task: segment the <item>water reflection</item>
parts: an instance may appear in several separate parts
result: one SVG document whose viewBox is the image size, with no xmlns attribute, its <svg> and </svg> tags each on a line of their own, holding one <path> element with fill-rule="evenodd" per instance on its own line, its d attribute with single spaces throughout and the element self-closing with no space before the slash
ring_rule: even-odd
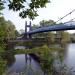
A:
<svg viewBox="0 0 75 75">
<path fill-rule="evenodd" d="M 14 54 L 10 52 L 11 53 L 7 53 L 7 57 L 6 55 L 8 63 L 8 68 L 7 73 L 10 74 L 15 73 L 13 72 L 19 73 L 23 72 L 27 75 L 36 75 L 37 72 L 37 75 L 44 75 L 43 71 L 45 70 L 42 71 L 40 64 L 29 55 L 25 54 L 14 55 Z M 70 69 L 71 67 L 74 71 L 75 69 L 75 58 L 74 60 L 75 54 L 75 44 L 68 44 L 66 49 L 61 52 L 59 52 L 59 54 L 56 52 L 54 53 L 55 59 L 56 59 L 54 63 L 55 63 L 56 65 L 55 64 L 56 67 L 56 68 L 58 71 L 57 67 L 61 66 L 59 65 L 57 65 L 56 63 L 60 63 L 58 62 L 59 60 L 55 57 L 59 57 L 60 56 L 58 55 L 62 53 L 64 58 L 64 61 L 69 68 Z M 44 63 L 43 63 L 45 67 L 47 67 L 47 64 L 48 66 L 52 64 L 46 62 Z M 17 48 L 16 46 L 17 50 L 19 48 L 24 48 L 25 50 L 25 47 L 23 46 L 20 47 L 19 45 Z M 44 68 L 46 69 L 48 68 Z M 71 73 L 70 75 L 72 75 Z"/>
<path fill-rule="evenodd" d="M 38 62 L 36 62 L 33 58 L 28 55 L 21 54 L 19 55 L 15 55 L 15 61 L 12 65 L 12 66 L 8 68 L 7 73 L 10 74 L 15 73 L 13 72 L 18 73 L 25 72 L 26 74 L 27 75 L 35 75 L 32 73 L 39 73 L 39 75 L 43 75 L 43 71 L 42 71 L 40 66 Z"/>
<path fill-rule="evenodd" d="M 69 68 L 73 68 L 71 69 L 75 70 L 75 44 L 71 43 L 73 44 L 68 44 L 66 51 L 65 55 L 66 53 L 65 58 L 65 62 Z"/>
<path fill-rule="evenodd" d="M 27 47 L 23 46 L 15 46 L 14 49 L 25 49 Z"/>
<path fill-rule="evenodd" d="M 54 62 L 54 66 L 59 73 L 60 71 L 60 73 L 59 75 L 61 74 L 61 75 L 64 75 L 62 74 L 61 73 L 62 71 L 63 73 L 64 71 L 65 75 L 75 75 L 75 58 L 74 60 L 75 54 L 75 44 L 68 44 L 65 49 L 66 50 L 62 50 L 64 51 L 58 53 L 56 57 L 59 57 L 55 59 Z M 63 56 L 63 60 L 61 60 L 61 54 Z"/>
</svg>

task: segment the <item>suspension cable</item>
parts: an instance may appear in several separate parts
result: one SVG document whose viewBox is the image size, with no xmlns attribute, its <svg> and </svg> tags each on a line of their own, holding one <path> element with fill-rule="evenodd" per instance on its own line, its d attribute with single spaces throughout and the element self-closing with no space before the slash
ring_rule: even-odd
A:
<svg viewBox="0 0 75 75">
<path fill-rule="evenodd" d="M 75 10 L 75 9 L 73 10 L 69 13 L 64 16 L 57 21 L 56 22 L 56 23 L 61 20 L 63 19 L 74 12 Z"/>
<path fill-rule="evenodd" d="M 67 22 L 62 23 L 64 24 L 68 23 L 74 20 L 75 18 L 72 19 Z"/>
</svg>

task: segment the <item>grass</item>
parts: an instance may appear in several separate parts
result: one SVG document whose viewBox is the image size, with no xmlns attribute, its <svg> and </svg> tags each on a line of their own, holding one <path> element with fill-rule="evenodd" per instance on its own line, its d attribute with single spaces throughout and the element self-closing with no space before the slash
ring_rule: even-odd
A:
<svg viewBox="0 0 75 75">
<path fill-rule="evenodd" d="M 14 50 L 15 54 L 24 54 L 37 53 L 42 53 L 47 52 L 58 51 L 62 51 L 64 48 L 59 47 L 61 48 L 57 47 L 50 47 L 49 49 L 49 47 L 45 45 L 41 47 L 38 47 L 30 49 L 18 49 Z"/>
</svg>

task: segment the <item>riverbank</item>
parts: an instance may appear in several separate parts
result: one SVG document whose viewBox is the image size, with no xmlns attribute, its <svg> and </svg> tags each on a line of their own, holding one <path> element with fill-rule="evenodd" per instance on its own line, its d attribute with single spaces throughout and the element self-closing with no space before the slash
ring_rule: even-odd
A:
<svg viewBox="0 0 75 75">
<path fill-rule="evenodd" d="M 13 71 L 18 71 L 18 72 L 22 70 L 24 71 L 22 68 L 22 67 L 27 66 L 28 66 L 28 65 L 32 67 L 33 64 L 33 66 L 36 65 L 37 65 L 37 63 L 35 65 L 34 62 L 33 62 L 35 59 L 35 62 L 38 62 L 38 63 L 40 66 L 42 70 L 42 72 L 43 70 L 45 74 L 46 73 L 48 75 L 59 75 L 61 74 L 58 74 L 62 72 L 64 72 L 64 68 L 62 69 L 63 65 L 64 66 L 62 62 L 63 62 L 64 56 L 65 58 L 64 54 L 67 50 L 66 51 L 64 47 L 61 47 L 57 45 L 52 46 L 48 47 L 49 46 L 45 45 L 44 46 L 32 48 L 33 49 L 14 49 L 16 50 L 12 49 L 7 51 L 7 57 L 6 57 L 8 62 L 7 63 L 11 66 L 9 68 L 9 72 L 13 72 L 11 71 L 15 72 Z M 55 66 L 59 66 L 58 65 L 60 65 L 59 68 L 60 66 L 60 69 L 55 67 Z M 72 47 L 72 45 L 75 46 L 73 45 L 75 44 L 69 45 L 68 43 L 68 46 Z M 59 60 L 59 64 L 56 64 L 56 62 L 58 62 Z M 57 71 L 60 70 L 62 71 L 58 71 L 60 72 L 58 73 L 55 72 L 59 72 Z M 66 75 L 69 75 L 69 73 L 67 74 L 65 73 L 65 75 Z M 38 59 L 40 60 L 38 61 L 40 62 L 36 61 Z M 35 58 L 36 55 L 38 58 Z M 29 70 L 26 69 L 28 72 L 30 69 Z M 25 70 L 24 75 L 26 72 Z M 64 75 L 63 73 L 61 75 L 63 75 Z M 65 46 L 67 47 L 66 44 Z M 19 72 L 18 74 L 20 75 Z M 14 65 L 14 69 L 13 67 Z M 35 73 L 34 75 L 36 75 Z M 9 63 L 10 61 L 10 64 Z"/>
</svg>

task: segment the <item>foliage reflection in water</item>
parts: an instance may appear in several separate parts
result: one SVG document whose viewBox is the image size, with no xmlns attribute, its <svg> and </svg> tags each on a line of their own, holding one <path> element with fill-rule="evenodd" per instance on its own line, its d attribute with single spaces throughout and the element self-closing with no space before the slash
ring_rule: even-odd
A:
<svg viewBox="0 0 75 75">
<path fill-rule="evenodd" d="M 7 60 L 8 68 L 6 72 L 8 74 L 6 75 L 10 74 L 14 74 L 14 73 L 26 75 L 73 75 L 75 74 L 73 69 L 71 65 L 70 68 L 68 65 L 70 65 L 73 63 L 68 63 L 72 60 L 70 58 L 70 60 L 68 59 L 74 55 L 71 55 L 75 53 L 74 52 L 74 49 L 72 49 L 75 45 L 75 44 L 71 45 L 73 44 L 68 45 L 68 49 L 64 50 L 60 49 L 62 50 L 59 50 L 56 48 L 49 48 L 46 46 L 41 47 L 32 49 L 34 51 L 30 51 L 36 54 L 28 54 L 30 55 L 26 54 L 19 54 L 23 52 L 23 53 L 27 51 L 21 50 L 20 52 L 20 50 L 16 50 L 16 54 L 17 52 L 18 51 L 18 54 L 14 55 L 14 53 L 9 52 L 7 55 Z M 34 55 L 39 57 L 39 59 L 34 59 L 34 56 L 31 55 Z M 73 52 L 72 54 L 70 54 L 71 52 L 69 51 L 72 51 Z M 56 49 L 58 50 L 54 50 L 55 49 Z M 37 61 L 38 60 L 40 61 Z M 66 62 L 67 61 L 69 62 Z M 74 61 L 73 62 L 74 64 Z"/>
</svg>

